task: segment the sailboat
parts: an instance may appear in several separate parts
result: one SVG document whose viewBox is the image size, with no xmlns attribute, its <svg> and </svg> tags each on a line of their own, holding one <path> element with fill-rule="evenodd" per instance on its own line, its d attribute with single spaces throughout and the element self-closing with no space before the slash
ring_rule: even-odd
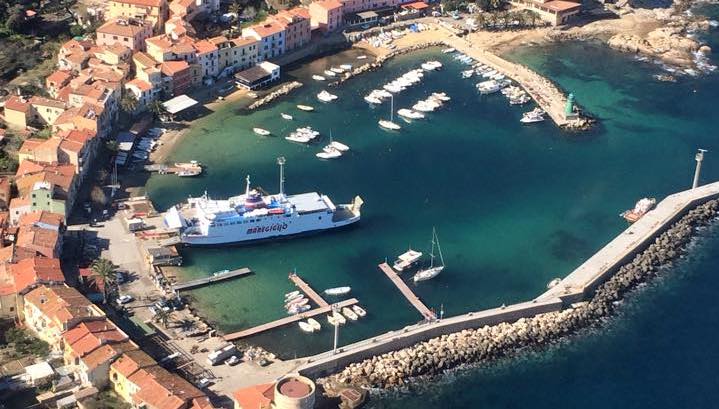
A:
<svg viewBox="0 0 719 409">
<path fill-rule="evenodd" d="M 435 229 L 433 228 L 432 244 L 432 248 L 430 254 L 431 260 L 430 265 L 427 269 L 422 269 L 415 274 L 413 278 L 414 282 L 425 281 L 433 278 L 437 276 L 443 270 L 445 266 L 442 253 L 437 234 Z M 435 248 L 435 243 L 439 254 L 440 264 L 436 266 L 434 264 L 435 256 L 434 252 Z"/>
<path fill-rule="evenodd" d="M 379 126 L 389 130 L 400 130 L 401 126 L 393 122 L 393 116 L 394 112 L 393 103 L 393 95 L 391 98 L 391 105 L 390 112 L 391 116 L 389 121 L 385 120 L 379 120 Z"/>
</svg>

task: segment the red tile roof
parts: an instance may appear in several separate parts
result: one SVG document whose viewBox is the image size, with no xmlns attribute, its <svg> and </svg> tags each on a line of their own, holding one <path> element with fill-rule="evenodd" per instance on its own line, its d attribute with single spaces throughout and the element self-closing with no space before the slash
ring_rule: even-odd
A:
<svg viewBox="0 0 719 409">
<path fill-rule="evenodd" d="M 26 113 L 31 105 L 27 101 L 20 97 L 16 96 L 12 96 L 6 100 L 4 106 L 5 110 L 9 110 L 21 112 Z"/>
<path fill-rule="evenodd" d="M 59 232 L 57 231 L 36 226 L 26 226 L 19 229 L 16 240 L 16 245 L 36 252 L 43 256 L 51 258 L 56 256 L 58 252 L 57 248 L 60 237 Z"/>
<path fill-rule="evenodd" d="M 85 356 L 81 358 L 81 362 L 90 370 L 92 370 L 103 364 L 108 363 L 120 355 L 124 352 L 139 348 L 133 341 L 126 341 L 120 343 L 103 345 L 95 349 Z"/>
<path fill-rule="evenodd" d="M 202 40 L 194 43 L 195 48 L 199 54 L 203 54 L 210 53 L 214 51 L 217 51 L 217 46 L 213 43 L 207 40 Z"/>
<path fill-rule="evenodd" d="M 316 1 L 311 3 L 311 5 L 315 5 L 320 7 L 326 10 L 333 10 L 339 8 L 343 6 L 341 2 L 337 0 L 319 0 L 321 1 Z"/>
<path fill-rule="evenodd" d="M 173 76 L 178 73 L 189 68 L 189 64 L 185 61 L 168 61 L 162 63 L 161 66 L 162 73 L 168 76 Z"/>
<path fill-rule="evenodd" d="M 69 71 L 57 70 L 50 75 L 46 78 L 46 84 L 52 83 L 62 85 L 69 81 L 72 77 L 72 75 Z"/>
<path fill-rule="evenodd" d="M 142 33 L 148 29 L 140 24 L 131 24 L 126 22 L 122 23 L 115 21 L 109 21 L 96 29 L 96 31 L 99 33 L 114 35 L 133 38 L 138 34 Z"/>
<path fill-rule="evenodd" d="M 552 11 L 559 12 L 563 12 L 581 8 L 581 4 L 579 3 L 561 0 L 554 0 L 538 5 L 542 8 Z"/>
<path fill-rule="evenodd" d="M 19 293 L 34 285 L 42 283 L 47 284 L 60 284 L 65 282 L 63 273 L 60 267 L 60 263 L 58 259 L 41 257 L 34 257 L 18 261 L 16 264 L 11 264 L 10 268 L 14 281 L 15 290 Z"/>
<path fill-rule="evenodd" d="M 233 398 L 237 405 L 238 405 L 243 409 L 266 409 L 270 408 L 274 397 L 274 383 L 269 383 L 265 384 L 260 384 L 238 390 L 233 393 Z"/>
<path fill-rule="evenodd" d="M 103 317 L 102 312 L 74 288 L 59 285 L 49 286 L 43 285 L 29 292 L 24 298 L 26 303 L 33 305 L 39 309 L 44 315 L 57 324 L 65 326 L 73 320 L 81 320 L 94 317 Z"/>
<path fill-rule="evenodd" d="M 139 391 L 132 397 L 137 404 L 143 403 L 156 409 L 180 409 L 186 407 L 187 403 L 195 399 L 203 400 L 208 398 L 204 393 L 182 378 L 158 366 L 152 366 L 139 370 L 129 377 L 130 381 L 139 387 Z"/>
<path fill-rule="evenodd" d="M 21 216 L 18 223 L 20 227 L 29 226 L 36 226 L 48 228 L 59 229 L 64 223 L 65 219 L 64 215 L 47 211 L 34 211 Z"/>
<path fill-rule="evenodd" d="M 265 23 L 261 24 L 254 25 L 248 28 L 256 32 L 259 36 L 263 38 L 268 37 L 281 32 L 285 30 L 284 26 L 274 21 L 266 21 Z"/>
<path fill-rule="evenodd" d="M 167 4 L 165 0 L 109 0 L 112 2 L 124 4 L 128 4 L 137 6 L 148 7 L 162 7 L 163 3 Z"/>
<path fill-rule="evenodd" d="M 96 321 L 92 321 L 78 324 L 77 326 L 67 331 L 62 335 L 66 347 L 74 357 L 80 358 L 89 354 L 99 347 L 106 344 L 118 343 L 129 339 L 127 335 L 117 328 L 113 323 L 106 319 Z"/>
<path fill-rule="evenodd" d="M 112 364 L 112 368 L 126 378 L 128 378 L 133 374 L 140 369 L 149 367 L 158 364 L 151 357 L 141 350 L 137 350 L 131 351 L 125 353 L 121 356 Z"/>
<path fill-rule="evenodd" d="M 153 86 L 149 83 L 140 79 L 136 78 L 126 83 L 128 84 L 125 85 L 131 85 L 136 87 L 142 91 L 144 92 L 151 91 Z"/>
</svg>

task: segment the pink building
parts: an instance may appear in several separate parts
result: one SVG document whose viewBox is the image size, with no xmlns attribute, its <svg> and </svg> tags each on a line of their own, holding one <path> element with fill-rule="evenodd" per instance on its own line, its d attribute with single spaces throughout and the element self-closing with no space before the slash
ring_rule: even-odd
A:
<svg viewBox="0 0 719 409">
<path fill-rule="evenodd" d="M 152 37 L 152 27 L 150 23 L 144 21 L 128 20 L 120 20 L 108 21 L 97 29 L 97 37 L 96 44 L 99 46 L 110 46 L 116 44 L 120 44 L 134 51 L 145 51 L 145 39 Z"/>
<path fill-rule="evenodd" d="M 309 43 L 311 36 L 311 22 L 310 13 L 307 8 L 297 7 L 291 9 L 278 12 L 273 18 L 281 25 L 285 26 L 285 51 L 288 52 L 301 47 Z"/>
<path fill-rule="evenodd" d="M 343 12 L 346 14 L 386 8 L 396 8 L 408 0 L 340 0 L 344 7 Z"/>
<path fill-rule="evenodd" d="M 344 10 L 343 4 L 337 0 L 321 0 L 310 3 L 309 10 L 312 27 L 316 27 L 325 32 L 330 32 L 335 31 L 342 26 L 342 22 Z"/>
</svg>

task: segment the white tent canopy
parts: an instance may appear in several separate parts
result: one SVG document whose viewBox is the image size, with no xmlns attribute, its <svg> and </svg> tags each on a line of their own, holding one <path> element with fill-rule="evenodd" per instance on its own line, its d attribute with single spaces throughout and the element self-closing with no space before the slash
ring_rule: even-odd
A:
<svg viewBox="0 0 719 409">
<path fill-rule="evenodd" d="M 199 103 L 195 100 L 183 94 L 162 103 L 167 112 L 173 115 L 193 106 Z"/>
</svg>

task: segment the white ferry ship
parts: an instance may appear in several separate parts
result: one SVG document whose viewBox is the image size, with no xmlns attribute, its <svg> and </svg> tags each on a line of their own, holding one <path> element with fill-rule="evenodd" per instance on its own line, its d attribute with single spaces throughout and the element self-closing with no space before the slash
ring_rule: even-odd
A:
<svg viewBox="0 0 719 409">
<path fill-rule="evenodd" d="M 165 223 L 170 228 L 180 230 L 180 242 L 192 246 L 207 246 L 270 239 L 347 226 L 360 220 L 362 199 L 357 195 L 352 204 L 335 205 L 328 196 L 315 192 L 292 195 L 284 195 L 283 166 L 284 160 L 280 159 L 280 192 L 274 195 L 264 194 L 255 189 L 251 189 L 249 175 L 246 180 L 246 188 L 244 194 L 221 200 L 211 198 L 205 193 L 202 197 L 192 198 L 169 209 L 165 215 Z"/>
</svg>

